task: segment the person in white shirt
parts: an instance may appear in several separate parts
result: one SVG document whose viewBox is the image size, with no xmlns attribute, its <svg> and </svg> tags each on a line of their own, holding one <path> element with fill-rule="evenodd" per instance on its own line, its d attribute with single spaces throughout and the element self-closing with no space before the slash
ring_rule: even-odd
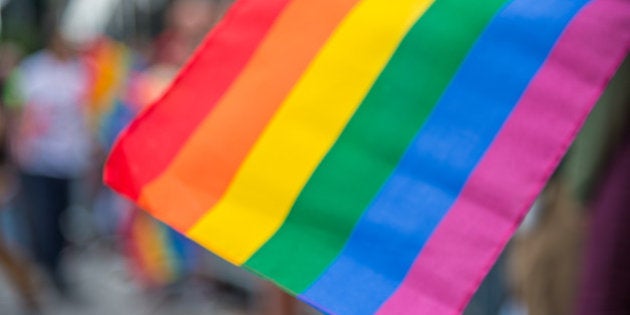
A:
<svg viewBox="0 0 630 315">
<path fill-rule="evenodd" d="M 11 146 L 12 156 L 20 174 L 21 186 L 20 210 L 26 214 L 30 228 L 33 256 L 44 268 L 51 278 L 54 285 L 62 292 L 67 288 L 60 267 L 61 253 L 65 244 L 59 223 L 62 213 L 70 206 L 70 189 L 72 180 L 81 176 L 90 166 L 91 138 L 85 113 L 86 99 L 90 85 L 90 72 L 86 64 L 72 51 L 70 45 L 56 32 L 45 49 L 26 58 L 13 73 L 5 93 L 5 103 L 12 115 Z"/>
</svg>

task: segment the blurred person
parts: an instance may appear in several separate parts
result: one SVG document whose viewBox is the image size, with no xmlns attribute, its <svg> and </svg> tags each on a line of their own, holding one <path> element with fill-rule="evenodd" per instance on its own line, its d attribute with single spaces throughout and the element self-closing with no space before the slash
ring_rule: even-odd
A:
<svg viewBox="0 0 630 315">
<path fill-rule="evenodd" d="M 219 9 L 215 2 L 204 0 L 175 0 L 166 14 L 165 29 L 158 37 L 155 44 L 155 53 L 153 57 L 153 64 L 166 65 L 170 65 L 179 68 L 190 56 L 212 26 L 219 15 Z"/>
<path fill-rule="evenodd" d="M 126 91 L 122 94 L 110 116 L 104 125 L 109 144 L 113 144 L 113 139 L 136 114 L 152 104 L 167 88 L 179 69 L 190 56 L 212 25 L 215 12 L 212 2 L 201 0 L 178 0 L 173 3 L 166 13 L 166 28 L 153 45 L 153 54 L 147 68 L 130 73 Z M 123 246 L 136 276 L 146 287 L 153 290 L 175 286 L 196 272 L 200 248 L 169 227 L 156 220 L 135 207 L 122 225 Z"/>
<path fill-rule="evenodd" d="M 586 179 L 575 185 L 586 196 L 584 204 L 587 210 L 587 226 L 577 298 L 574 314 L 583 315 L 595 314 L 602 315 L 615 315 L 630 314 L 630 231 L 627 226 L 630 219 L 630 135 L 630 58 L 626 58 L 625 62 L 620 68 L 588 120 L 582 132 L 583 142 L 577 142 L 575 150 L 586 157 L 574 166 L 581 171 L 580 178 Z"/>
<path fill-rule="evenodd" d="M 617 315 L 630 314 L 630 231 L 627 226 L 630 221 L 630 161 L 630 124 L 626 124 L 624 135 L 611 158 L 604 172 L 595 196 L 590 207 L 589 224 L 583 260 L 578 297 L 574 314 L 583 315 L 595 314 L 604 315 Z"/>
<path fill-rule="evenodd" d="M 4 235 L 4 231 L 0 231 L 0 266 L 3 268 L 12 284 L 18 292 L 19 296 L 25 308 L 30 311 L 35 312 L 39 308 L 34 285 L 33 280 L 25 262 L 21 257 L 12 252 L 10 247 L 5 242 Z M 6 207 L 14 193 L 15 187 L 15 180 L 8 163 L 7 132 L 7 120 L 4 105 L 2 101 L 0 108 L 0 211 Z M 3 91 L 5 84 L 10 73 L 18 62 L 21 55 L 19 48 L 9 43 L 5 43 L 0 46 L 0 91 Z"/>
<path fill-rule="evenodd" d="M 528 314 L 539 315 L 572 314 L 573 303 L 577 284 L 578 264 L 582 243 L 584 224 L 583 211 L 582 207 L 570 193 L 562 179 L 561 174 L 556 174 L 540 197 L 532 219 L 531 225 L 519 231 L 512 241 L 508 269 L 512 290 L 517 300 L 525 306 Z"/>
<path fill-rule="evenodd" d="M 11 152 L 20 176 L 20 193 L 18 207 L 24 214 L 29 227 L 33 257 L 43 268 L 57 290 L 65 297 L 68 293 L 67 281 L 62 271 L 61 255 L 66 243 L 60 226 L 62 215 L 71 203 L 71 185 L 74 180 L 79 178 L 89 169 L 92 144 L 85 114 L 85 101 L 90 81 L 88 66 L 77 54 L 74 48 L 58 32 L 53 31 L 44 49 L 26 58 L 11 76 L 8 88 L 5 92 L 5 102 L 10 111 L 13 125 L 10 132 Z"/>
<path fill-rule="evenodd" d="M 167 11 L 164 31 L 158 36 L 153 45 L 153 49 L 148 67 L 137 76 L 131 83 L 134 88 L 134 103 L 141 104 L 140 108 L 148 105 L 155 100 L 165 91 L 180 69 L 192 54 L 210 29 L 219 14 L 218 7 L 214 2 L 206 0 L 175 0 Z"/>
</svg>

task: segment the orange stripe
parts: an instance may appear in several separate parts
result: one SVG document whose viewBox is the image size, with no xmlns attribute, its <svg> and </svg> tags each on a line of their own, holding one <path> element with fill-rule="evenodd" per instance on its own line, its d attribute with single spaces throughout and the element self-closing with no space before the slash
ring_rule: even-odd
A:
<svg viewBox="0 0 630 315">
<path fill-rule="evenodd" d="M 156 179 L 144 187 L 138 202 L 157 217 L 181 232 L 186 231 L 221 198 L 242 162 L 271 118 L 335 28 L 359 0 L 296 0 L 291 2 L 282 14 L 243 72 L 210 115 L 201 124 L 166 170 Z"/>
<path fill-rule="evenodd" d="M 291 0 L 238 0 L 232 6 L 220 23 L 209 34 L 174 80 L 171 86 L 157 101 L 156 106 L 150 106 L 145 110 L 123 130 L 110 153 L 104 169 L 104 181 L 111 187 L 135 201 L 139 198 L 142 188 L 161 174 L 169 165 L 199 125 L 215 107 L 218 102 L 241 73 L 272 27 Z"/>
</svg>

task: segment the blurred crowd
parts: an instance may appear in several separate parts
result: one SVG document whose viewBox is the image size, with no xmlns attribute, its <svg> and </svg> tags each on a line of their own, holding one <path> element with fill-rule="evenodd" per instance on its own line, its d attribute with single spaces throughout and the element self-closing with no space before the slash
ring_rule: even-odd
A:
<svg viewBox="0 0 630 315">
<path fill-rule="evenodd" d="M 147 296 L 174 296 L 190 287 L 235 301 L 241 314 L 308 314 L 314 312 L 271 285 L 225 263 L 143 212 L 102 185 L 101 170 L 107 154 L 117 136 L 134 117 L 158 98 L 199 43 L 229 5 L 229 1 L 211 0 L 80 1 L 44 0 L 0 1 L 3 19 L 11 28 L 3 27 L 0 45 L 0 89 L 2 93 L 0 114 L 0 273 L 15 293 L 18 309 L 31 314 L 48 313 L 45 296 L 51 290 L 56 299 L 71 303 L 81 303 L 83 292 L 72 279 L 76 263 L 67 263 L 72 253 L 94 247 L 101 255 L 121 257 L 125 267 L 125 283 L 131 283 Z M 630 63 L 626 62 L 604 96 L 569 154 L 502 257 L 475 297 L 465 314 L 541 314 L 617 314 L 601 310 L 611 308 L 626 312 L 630 295 L 630 235 L 620 223 L 629 221 L 627 192 L 630 187 L 630 146 L 629 109 Z M 34 12 L 31 24 L 20 22 L 27 2 Z M 4 314 L 3 304 L 0 300 L 0 314 Z M 85 15 L 101 12 L 100 16 Z"/>
<path fill-rule="evenodd" d="M 130 16 L 128 1 L 33 1 L 32 8 L 44 7 L 45 12 L 35 18 L 36 35 L 41 36 L 41 47 L 32 48 L 13 40 L 5 27 L 0 50 L 0 81 L 2 93 L 0 116 L 0 158 L 0 199 L 5 219 L 0 235 L 0 264 L 24 311 L 36 314 L 47 311 L 42 302 L 43 291 L 52 290 L 57 298 L 68 303 L 80 303 L 83 294 L 72 281 L 74 271 L 67 262 L 70 251 L 93 245 L 122 257 L 131 281 L 148 294 L 164 293 L 174 295 L 185 288 L 194 287 L 221 293 L 238 300 L 244 314 L 297 314 L 303 309 L 294 300 L 271 285 L 226 264 L 101 185 L 101 171 L 106 155 L 119 133 L 134 117 L 160 96 L 229 3 L 205 0 L 148 1 L 157 9 L 159 22 L 138 23 L 143 14 L 131 12 L 133 28 L 129 28 L 129 17 L 123 24 L 123 31 L 107 26 L 116 22 L 117 15 Z M 91 22 L 81 22 L 81 16 L 107 7 L 110 2 L 110 17 L 91 17 Z M 149 14 L 147 18 L 156 19 L 155 14 Z"/>
</svg>

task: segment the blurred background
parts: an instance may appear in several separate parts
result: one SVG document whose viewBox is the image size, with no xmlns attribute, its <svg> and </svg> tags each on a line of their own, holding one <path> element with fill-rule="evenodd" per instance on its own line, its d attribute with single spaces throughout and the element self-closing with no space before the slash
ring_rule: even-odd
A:
<svg viewBox="0 0 630 315">
<path fill-rule="evenodd" d="M 231 0 L 0 0 L 0 269 L 0 314 L 263 314 L 278 315 L 319 314 L 268 283 L 226 263 L 145 214 L 101 184 L 101 170 L 108 151 L 119 132 L 134 116 L 160 95 L 203 38 L 231 5 Z M 630 125 L 630 62 L 625 62 L 598 104 L 566 158 L 464 313 L 470 315 L 630 314 L 630 230 L 625 227 L 630 221 Z"/>
</svg>

